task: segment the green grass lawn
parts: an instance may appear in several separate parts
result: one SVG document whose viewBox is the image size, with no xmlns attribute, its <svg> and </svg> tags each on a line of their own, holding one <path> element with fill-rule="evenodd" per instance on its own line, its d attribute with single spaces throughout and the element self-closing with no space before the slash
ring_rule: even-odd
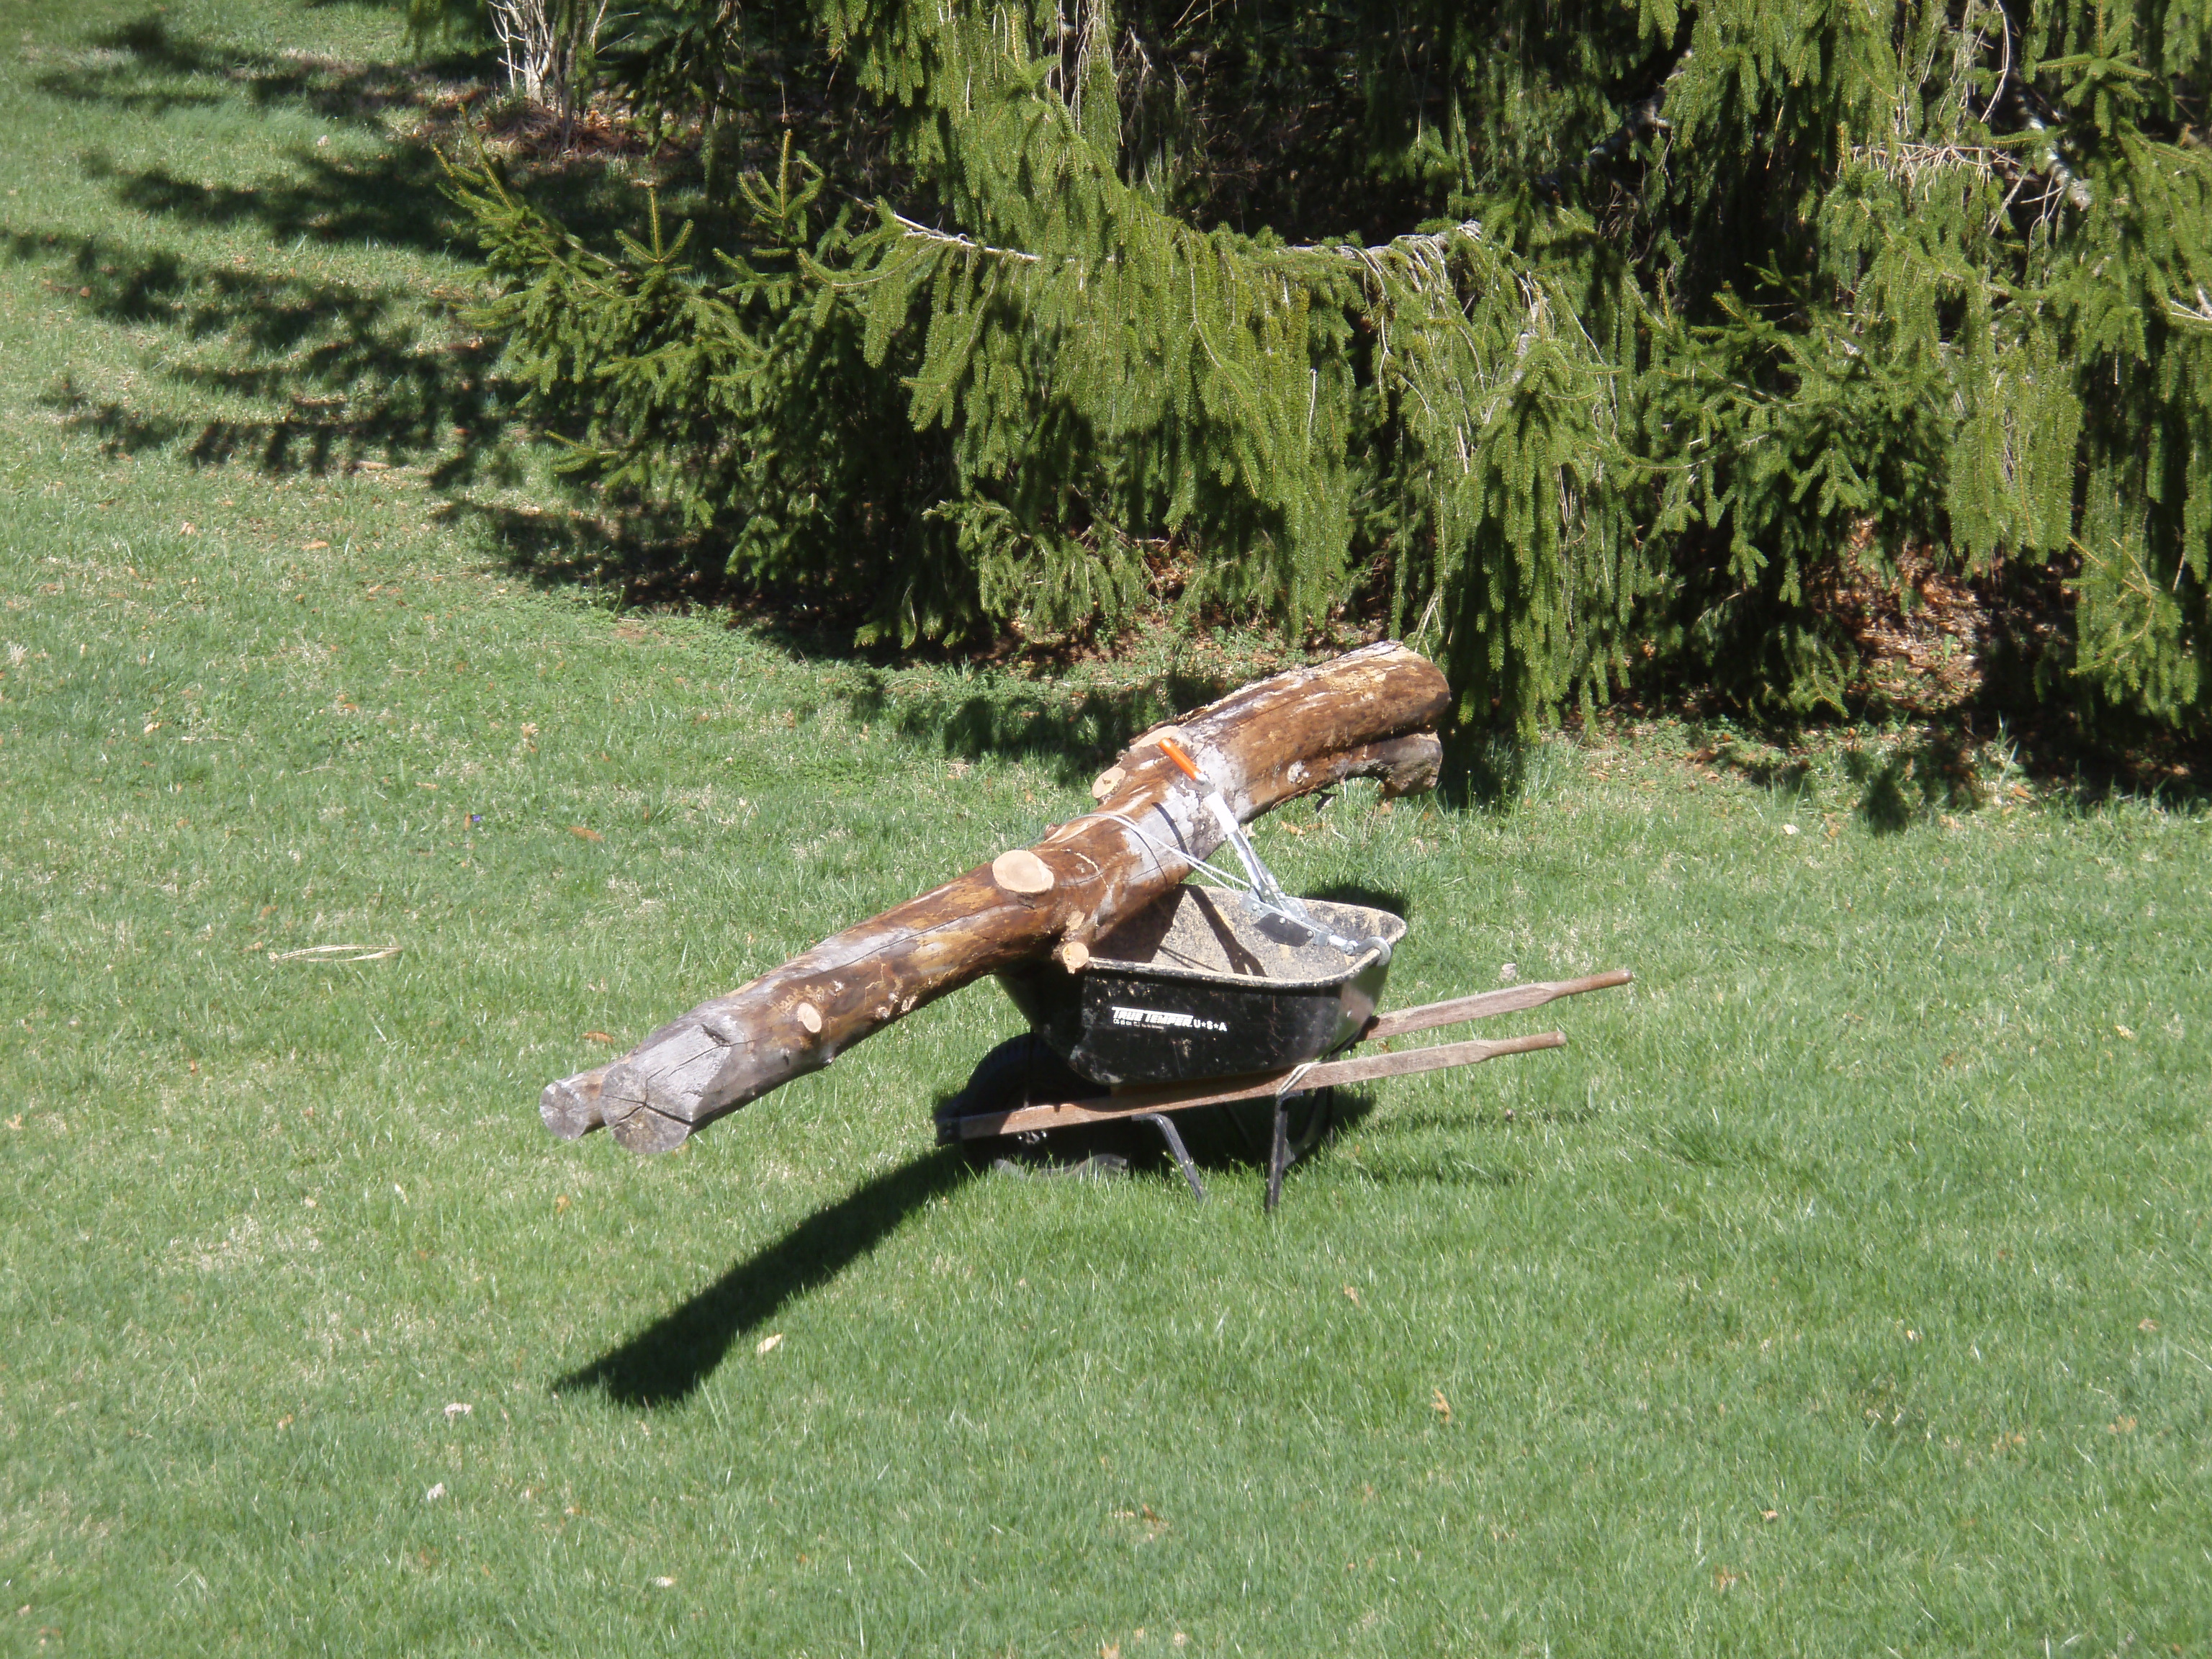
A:
<svg viewBox="0 0 2212 1659">
<path fill-rule="evenodd" d="M 1157 1165 L 1106 1184 L 976 1175 L 932 1144 L 930 1109 L 1017 1020 L 989 986 L 949 998 L 658 1162 L 544 1133 L 537 1091 L 697 1001 L 1079 810 L 1094 763 L 1162 701 L 1242 672 L 1233 653 L 1089 669 L 1060 680 L 866 665 L 712 615 L 623 614 L 588 583 L 508 428 L 489 361 L 458 313 L 472 281 L 417 151 L 392 142 L 450 73 L 402 74 L 398 12 L 333 5 L 28 3 L 0 45 L 0 1652 L 586 1652 L 810 1654 L 2212 1653 L 2212 1355 L 2208 820 L 2201 809 L 2029 790 L 1985 753 L 1984 800 L 1922 799 L 1901 737 L 1844 733 L 1794 765 L 1671 722 L 1533 750 L 1501 803 L 1297 805 L 1261 842 L 1294 886 L 1368 885 L 1407 909 L 1395 1001 L 1626 965 L 1635 988 L 1553 1008 L 1570 1048 L 1378 1087 L 1261 1216 L 1260 1170 L 1226 1133 L 1206 1138 L 1210 1206 Z"/>
</svg>

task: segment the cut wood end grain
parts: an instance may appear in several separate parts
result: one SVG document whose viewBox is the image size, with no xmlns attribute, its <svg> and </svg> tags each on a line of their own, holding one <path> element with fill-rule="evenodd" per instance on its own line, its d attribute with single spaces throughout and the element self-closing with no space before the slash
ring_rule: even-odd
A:
<svg viewBox="0 0 2212 1659">
<path fill-rule="evenodd" d="M 1002 890 L 1028 896 L 1048 891 L 1056 881 L 1051 868 L 1032 851 L 1024 848 L 1005 852 L 993 861 L 991 870 L 993 879 Z"/>
<path fill-rule="evenodd" d="M 541 1094 L 541 1118 L 550 1130 L 562 1139 L 573 1140 L 602 1127 L 601 1089 L 608 1067 L 603 1067 L 550 1084 Z"/>
<path fill-rule="evenodd" d="M 606 1125 L 617 1143 L 629 1152 L 642 1153 L 660 1153 L 676 1151 L 684 1144 L 692 1132 L 690 1125 L 647 1106 L 639 1105 L 611 1117 Z"/>
</svg>

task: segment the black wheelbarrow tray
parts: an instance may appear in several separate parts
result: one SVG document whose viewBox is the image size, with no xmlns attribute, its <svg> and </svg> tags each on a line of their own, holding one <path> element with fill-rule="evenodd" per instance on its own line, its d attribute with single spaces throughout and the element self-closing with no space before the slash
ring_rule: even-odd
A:
<svg viewBox="0 0 2212 1659">
<path fill-rule="evenodd" d="M 1352 956 L 1206 888 L 1182 885 L 1101 939 L 1083 968 L 1073 973 L 1049 959 L 1030 962 L 999 975 L 1032 1032 L 994 1050 L 938 1115 L 940 1141 L 969 1146 L 1012 1139 L 1034 1146 L 1053 1130 L 1121 1121 L 1144 1121 L 1157 1130 L 1200 1199 L 1206 1191 L 1170 1114 L 1261 1098 L 1274 1102 L 1266 1206 L 1276 1206 L 1285 1169 L 1323 1133 L 1334 1087 L 1454 1067 L 1565 1044 L 1560 1031 L 1350 1056 L 1354 1046 L 1539 1006 L 1560 998 L 1630 983 L 1633 975 L 1620 969 L 1570 981 L 1534 982 L 1385 1013 L 1379 1012 L 1394 948 L 1407 932 L 1404 919 L 1383 910 L 1308 899 L 1315 921 L 1368 948 Z M 1290 1102 L 1303 1096 L 1318 1101 L 1297 1137 L 1290 1133 Z"/>
</svg>

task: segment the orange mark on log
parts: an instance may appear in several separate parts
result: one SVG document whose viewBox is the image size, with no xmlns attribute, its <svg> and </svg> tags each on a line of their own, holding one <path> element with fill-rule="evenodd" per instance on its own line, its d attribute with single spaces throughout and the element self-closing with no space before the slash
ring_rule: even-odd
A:
<svg viewBox="0 0 2212 1659">
<path fill-rule="evenodd" d="M 1194 782 L 1201 781 L 1200 770 L 1194 761 L 1172 737 L 1163 736 L 1158 739 L 1158 746 L 1181 771 Z"/>
</svg>

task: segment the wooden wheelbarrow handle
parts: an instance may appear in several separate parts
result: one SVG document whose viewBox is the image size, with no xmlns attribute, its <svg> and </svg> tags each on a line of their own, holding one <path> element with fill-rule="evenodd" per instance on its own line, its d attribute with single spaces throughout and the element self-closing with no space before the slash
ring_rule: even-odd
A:
<svg viewBox="0 0 2212 1659">
<path fill-rule="evenodd" d="M 1361 1033 L 1361 1041 L 1379 1041 L 1441 1026 L 1538 1007 L 1560 998 L 1629 984 L 1635 977 L 1630 970 L 1618 969 L 1573 980 L 1535 982 L 1377 1015 Z"/>
<path fill-rule="evenodd" d="M 1311 1065 L 1301 1074 L 1291 1068 L 1237 1079 L 1125 1091 L 1085 1101 L 1033 1105 L 1004 1112 L 977 1114 L 957 1120 L 959 1139 L 981 1139 L 1270 1097 L 1293 1082 L 1298 1092 L 1474 1064 L 1502 1056 L 1565 1046 L 1565 1034 L 1556 1031 L 1498 1040 L 1472 1040 L 1392 1054 L 1379 1054 Z"/>
</svg>

